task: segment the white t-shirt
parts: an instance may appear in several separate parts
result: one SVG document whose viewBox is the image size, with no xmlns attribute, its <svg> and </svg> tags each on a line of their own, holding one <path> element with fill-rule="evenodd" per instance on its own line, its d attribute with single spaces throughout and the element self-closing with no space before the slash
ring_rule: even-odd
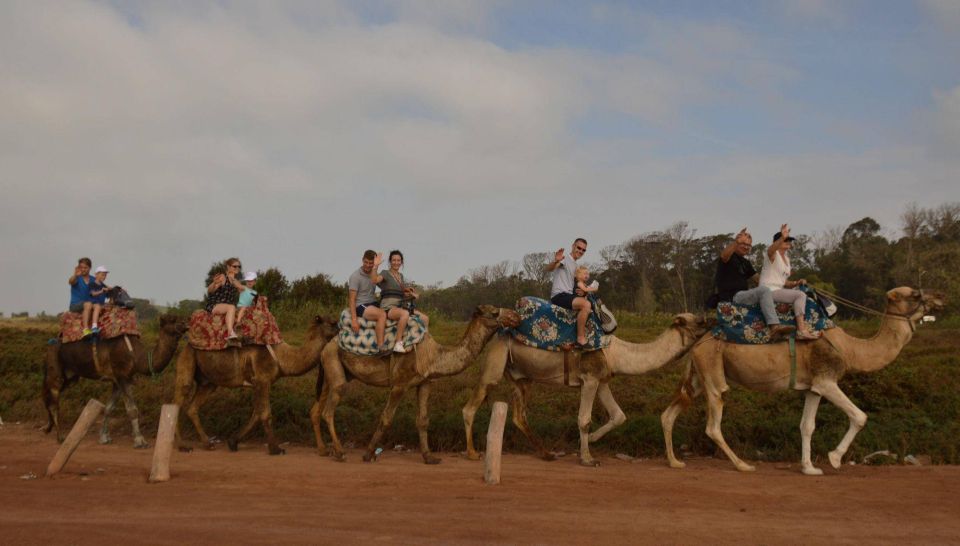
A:
<svg viewBox="0 0 960 546">
<path fill-rule="evenodd" d="M 562 293 L 574 293 L 575 281 L 574 277 L 577 266 L 577 262 L 569 255 L 564 255 L 564 257 L 556 269 L 554 269 L 553 274 L 551 294 L 551 298 L 556 295 Z"/>
<path fill-rule="evenodd" d="M 768 287 L 773 290 L 782 289 L 791 274 L 791 265 L 788 257 L 778 251 L 774 253 L 774 259 L 772 262 L 767 253 L 763 253 L 763 264 L 759 280 L 759 285 Z"/>
</svg>

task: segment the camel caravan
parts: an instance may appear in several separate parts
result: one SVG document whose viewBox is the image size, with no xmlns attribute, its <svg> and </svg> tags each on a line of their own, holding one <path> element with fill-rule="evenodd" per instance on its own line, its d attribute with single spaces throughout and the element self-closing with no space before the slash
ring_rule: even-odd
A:
<svg viewBox="0 0 960 546">
<path fill-rule="evenodd" d="M 609 384 L 617 375 L 639 375 L 679 362 L 686 362 L 677 395 L 661 416 L 668 464 L 677 469 L 685 466 L 674 454 L 672 432 L 677 416 L 701 394 L 707 398 L 707 434 L 741 472 L 755 469 L 732 452 L 721 432 L 723 394 L 731 382 L 759 392 L 794 390 L 806 393 L 801 423 L 801 470 L 807 475 L 823 474 L 812 464 L 810 443 L 821 398 L 826 398 L 849 416 L 849 429 L 827 459 L 836 469 L 868 417 L 839 389 L 838 382 L 848 372 L 874 372 L 892 362 L 911 338 L 923 316 L 944 308 L 943 294 L 904 287 L 889 290 L 878 333 L 870 339 L 854 338 L 832 321 L 836 306 L 801 279 L 792 280 L 789 253 L 793 241 L 786 223 L 774 235 L 758 273 L 748 259 L 753 238 L 744 227 L 718 257 L 714 294 L 706 304 L 709 317 L 681 312 L 653 342 L 634 343 L 615 337 L 616 319 L 599 298 L 599 285 L 579 261 L 587 251 L 587 240 L 577 237 L 568 253 L 561 247 L 545 269 L 553 273 L 550 300 L 526 295 L 512 308 L 478 305 L 459 343 L 443 347 L 429 333 L 429 317 L 415 305 L 420 294 L 403 275 L 404 254 L 393 250 L 382 270 L 383 255 L 368 249 L 348 281 L 348 304 L 338 318 L 315 316 L 300 347 L 285 344 L 265 296 L 256 294 L 256 273 L 241 274 L 240 259 L 230 258 L 208 279 L 206 305 L 187 319 L 167 314 L 159 316 L 157 342 L 151 351 L 143 346 L 135 312 L 122 288 L 105 286 L 107 268 L 101 267 L 90 277 L 91 260 L 82 258 L 70 279 L 71 309 L 61 315 L 61 333 L 48 347 L 42 396 L 49 416 L 46 433 L 55 428 L 60 442 L 59 398 L 64 388 L 82 378 L 112 382 L 113 389 L 100 433 L 100 443 L 110 442 L 107 419 L 117 400 L 123 397 L 137 448 L 146 447 L 131 386 L 136 374 L 156 376 L 168 366 L 183 336 L 188 338 L 177 358 L 173 401 L 193 424 L 201 444 L 211 450 L 217 444 L 202 427 L 199 410 L 218 388 L 252 388 L 254 409 L 245 425 L 226 441 L 231 451 L 260 423 L 271 455 L 283 453 L 273 431 L 269 389 L 278 378 L 303 375 L 318 367 L 315 401 L 309 413 L 319 454 L 342 462 L 347 458 L 335 426 L 335 411 L 352 379 L 389 390 L 388 399 L 361 458 L 374 462 L 405 391 L 416 388 L 419 449 L 425 464 L 439 464 L 429 445 L 429 399 L 432 382 L 461 373 L 482 356 L 478 381 L 462 410 L 468 459 L 481 459 L 473 438 L 474 419 L 490 388 L 504 378 L 512 387 L 512 421 L 544 460 L 555 459 L 527 423 L 527 410 L 533 383 L 580 389 L 578 419 L 580 464 L 598 466 L 589 446 L 627 420 Z M 598 398 L 607 414 L 606 422 L 591 431 L 593 405 Z M 175 438 L 182 452 L 191 449 L 181 441 L 178 423 Z M 324 441 L 321 422 L 329 435 L 330 447 Z"/>
</svg>

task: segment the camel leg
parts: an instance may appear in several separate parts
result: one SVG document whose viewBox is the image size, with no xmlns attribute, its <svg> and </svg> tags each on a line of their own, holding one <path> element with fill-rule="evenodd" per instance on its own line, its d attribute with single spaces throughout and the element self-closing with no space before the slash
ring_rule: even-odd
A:
<svg viewBox="0 0 960 546">
<path fill-rule="evenodd" d="M 213 384 L 198 385 L 198 386 L 188 402 L 185 412 L 193 425 L 198 435 L 199 440 L 208 450 L 212 450 L 215 446 L 206 432 L 202 424 L 199 413 L 200 408 L 207 402 L 209 398 L 216 390 L 217 386 Z"/>
<path fill-rule="evenodd" d="M 811 454 L 811 440 L 815 427 L 815 420 L 821 398 L 820 395 L 812 391 L 807 391 L 805 395 L 805 400 L 802 418 L 800 425 L 802 445 L 802 455 L 801 462 L 802 472 L 807 475 L 822 475 L 824 471 L 812 465 Z"/>
<path fill-rule="evenodd" d="M 396 410 L 406 389 L 406 385 L 397 385 L 391 388 L 387 404 L 382 412 L 377 428 L 373 435 L 363 456 L 364 462 L 371 462 L 374 457 L 374 451 L 385 431 L 389 429 Z"/>
<path fill-rule="evenodd" d="M 836 448 L 828 454 L 830 464 L 836 469 L 840 468 L 842 459 L 855 437 L 867 422 L 867 415 L 853 404 L 836 383 L 830 382 L 814 383 L 813 389 L 840 409 L 847 415 L 850 421 L 848 430 Z"/>
<path fill-rule="evenodd" d="M 728 445 L 722 435 L 721 426 L 723 407 L 722 392 L 716 392 L 708 388 L 706 390 L 708 407 L 708 411 L 706 433 L 728 457 L 738 470 L 743 471 L 755 471 L 755 466 L 748 464 L 738 457 Z"/>
<path fill-rule="evenodd" d="M 604 407 L 608 414 L 608 421 L 589 435 L 589 440 L 591 443 L 597 441 L 614 428 L 622 424 L 626 421 L 626 416 L 618 404 L 613 396 L 608 383 L 602 383 L 599 387 L 597 394 L 601 403 Z"/>
<path fill-rule="evenodd" d="M 57 442 L 63 441 L 60 427 L 59 402 L 60 395 L 66 386 L 60 364 L 57 345 L 50 345 L 47 350 L 45 368 L 45 374 L 42 389 L 42 395 L 48 416 L 48 423 L 43 429 L 44 433 L 48 433 L 56 427 Z"/>
<path fill-rule="evenodd" d="M 111 397 L 105 407 L 103 420 L 99 440 L 98 440 L 100 444 L 108 444 L 112 442 L 109 432 L 109 428 L 108 423 L 110 414 L 113 410 L 117 402 L 121 395 L 121 388 L 119 384 L 115 382 L 112 386 L 112 390 Z"/>
<path fill-rule="evenodd" d="M 428 439 L 429 413 L 429 397 L 431 386 L 430 382 L 424 382 L 417 387 L 418 409 L 417 426 L 421 453 L 425 464 L 439 464 L 441 459 L 432 455 L 430 451 Z"/>
<path fill-rule="evenodd" d="M 664 435 L 666 456 L 670 467 L 675 468 L 685 468 L 685 463 L 676 458 L 673 447 L 672 434 L 674 423 L 682 411 L 691 404 L 694 399 L 703 393 L 703 388 L 692 365 L 688 362 L 680 388 L 674 399 L 661 415 L 661 421 Z"/>
<path fill-rule="evenodd" d="M 538 452 L 543 460 L 549 461 L 553 461 L 556 457 L 546 449 L 541 439 L 534 434 L 527 421 L 527 408 L 531 393 L 530 389 L 531 385 L 528 379 L 515 380 L 508 373 L 507 377 L 514 389 L 512 399 L 512 420 L 515 425 L 527 438 Z"/>
<path fill-rule="evenodd" d="M 496 385 L 504 374 L 508 355 L 508 347 L 506 343 L 496 340 L 490 344 L 489 352 L 483 363 L 479 381 L 470 398 L 463 408 L 462 412 L 466 434 L 467 458 L 474 460 L 480 460 L 480 453 L 476 451 L 473 440 L 472 429 L 476 413 L 486 398 L 489 387 Z"/>
<path fill-rule="evenodd" d="M 121 387 L 124 403 L 128 418 L 131 422 L 132 432 L 134 436 L 134 446 L 137 450 L 149 447 L 148 443 L 145 439 L 140 430 L 139 423 L 139 412 L 138 407 L 132 393 L 132 384 L 127 381 L 123 381 Z"/>
<path fill-rule="evenodd" d="M 324 383 L 317 399 L 311 408 L 310 413 L 311 421 L 316 438 L 318 454 L 321 456 L 327 456 L 329 452 L 327 447 L 323 441 L 320 422 L 322 415 L 322 408 L 325 406 L 328 395 L 328 385 Z M 320 373 L 324 373 L 321 369 Z"/>
<path fill-rule="evenodd" d="M 196 364 L 194 350 L 188 343 L 178 357 L 175 367 L 174 404 L 180 408 L 184 408 L 184 402 L 192 402 L 192 397 L 188 399 L 194 386 L 194 376 Z M 188 452 L 193 449 L 183 445 L 180 429 L 180 420 L 178 416 L 175 428 L 175 442 L 178 447 L 179 451 Z"/>
<path fill-rule="evenodd" d="M 330 435 L 334 461 L 342 462 L 346 460 L 343 448 L 335 429 L 334 421 L 336 408 L 342 396 L 347 384 L 343 370 L 334 354 L 328 358 L 325 350 L 323 361 L 324 367 L 323 371 L 325 383 L 324 388 L 327 392 L 327 398 L 322 413 L 327 429 Z"/>
<path fill-rule="evenodd" d="M 581 400 L 578 415 L 578 426 L 580 437 L 580 464 L 586 466 L 599 466 L 599 461 L 595 460 L 590 453 L 589 448 L 589 429 L 592 419 L 592 413 L 594 401 L 599 387 L 599 382 L 596 378 L 585 374 L 580 376 L 582 381 L 581 390 Z"/>
</svg>

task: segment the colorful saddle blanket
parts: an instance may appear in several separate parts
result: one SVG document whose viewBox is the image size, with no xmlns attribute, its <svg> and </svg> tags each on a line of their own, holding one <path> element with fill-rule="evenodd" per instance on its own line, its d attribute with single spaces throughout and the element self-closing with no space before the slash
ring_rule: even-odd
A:
<svg viewBox="0 0 960 546">
<path fill-rule="evenodd" d="M 711 332 L 715 338 L 732 343 L 743 344 L 766 344 L 771 342 L 770 333 L 759 305 L 751 306 L 738 305 L 731 302 L 720 302 L 717 307 L 717 315 L 718 323 Z M 815 300 L 813 291 L 802 285 L 801 290 L 807 293 L 805 319 L 812 331 L 821 331 L 835 327 L 834 323 L 819 304 Z M 780 323 L 784 325 L 796 326 L 792 304 L 778 303 L 776 308 Z M 777 341 L 786 341 L 785 337 Z"/>
<path fill-rule="evenodd" d="M 576 312 L 552 304 L 546 300 L 534 297 L 523 297 L 517 301 L 516 310 L 521 318 L 521 325 L 508 331 L 514 339 L 529 346 L 552 351 L 561 351 L 561 345 L 576 343 Z M 588 342 L 585 350 L 597 350 L 610 346 L 610 336 L 605 335 L 596 316 L 592 312 L 586 324 L 585 334 Z"/>
<path fill-rule="evenodd" d="M 340 330 L 337 338 L 339 347 L 344 350 L 354 354 L 367 356 L 378 354 L 379 350 L 376 346 L 375 322 L 359 317 L 360 330 L 356 334 L 352 329 L 350 311 L 345 309 L 340 315 L 339 324 Z M 427 332 L 427 328 L 418 316 L 411 316 L 408 322 L 403 342 L 405 347 L 409 349 L 422 341 Z M 384 345 L 389 348 L 394 347 L 397 331 L 397 321 L 387 320 L 384 341 Z"/>
<path fill-rule="evenodd" d="M 243 342 L 255 345 L 273 345 L 283 342 L 275 318 L 269 310 L 266 297 L 259 295 L 253 307 L 247 308 L 241 321 L 236 324 L 235 331 Z M 197 350 L 221 350 L 227 347 L 227 339 L 228 333 L 224 315 L 213 315 L 204 310 L 198 310 L 191 314 L 189 328 L 189 343 Z"/>
<path fill-rule="evenodd" d="M 100 339 L 109 339 L 125 335 L 141 336 L 135 310 L 111 305 L 107 305 L 102 308 L 98 323 Z M 74 342 L 83 339 L 82 326 L 82 317 L 81 313 L 63 312 L 60 317 L 60 340 L 64 343 Z"/>
</svg>

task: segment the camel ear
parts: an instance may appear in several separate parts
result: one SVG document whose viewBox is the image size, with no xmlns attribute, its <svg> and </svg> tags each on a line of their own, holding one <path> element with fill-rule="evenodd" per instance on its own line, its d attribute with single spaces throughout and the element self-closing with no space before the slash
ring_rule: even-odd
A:
<svg viewBox="0 0 960 546">
<path fill-rule="evenodd" d="M 674 318 L 673 323 L 674 326 L 684 326 L 686 325 L 686 321 L 683 317 L 678 315 Z"/>
<path fill-rule="evenodd" d="M 887 293 L 887 297 L 889 301 L 894 302 L 901 300 L 899 294 L 896 290 L 892 290 Z"/>
<path fill-rule="evenodd" d="M 920 291 L 916 289 L 913 289 L 911 294 L 913 298 L 919 299 L 922 295 Z"/>
</svg>

